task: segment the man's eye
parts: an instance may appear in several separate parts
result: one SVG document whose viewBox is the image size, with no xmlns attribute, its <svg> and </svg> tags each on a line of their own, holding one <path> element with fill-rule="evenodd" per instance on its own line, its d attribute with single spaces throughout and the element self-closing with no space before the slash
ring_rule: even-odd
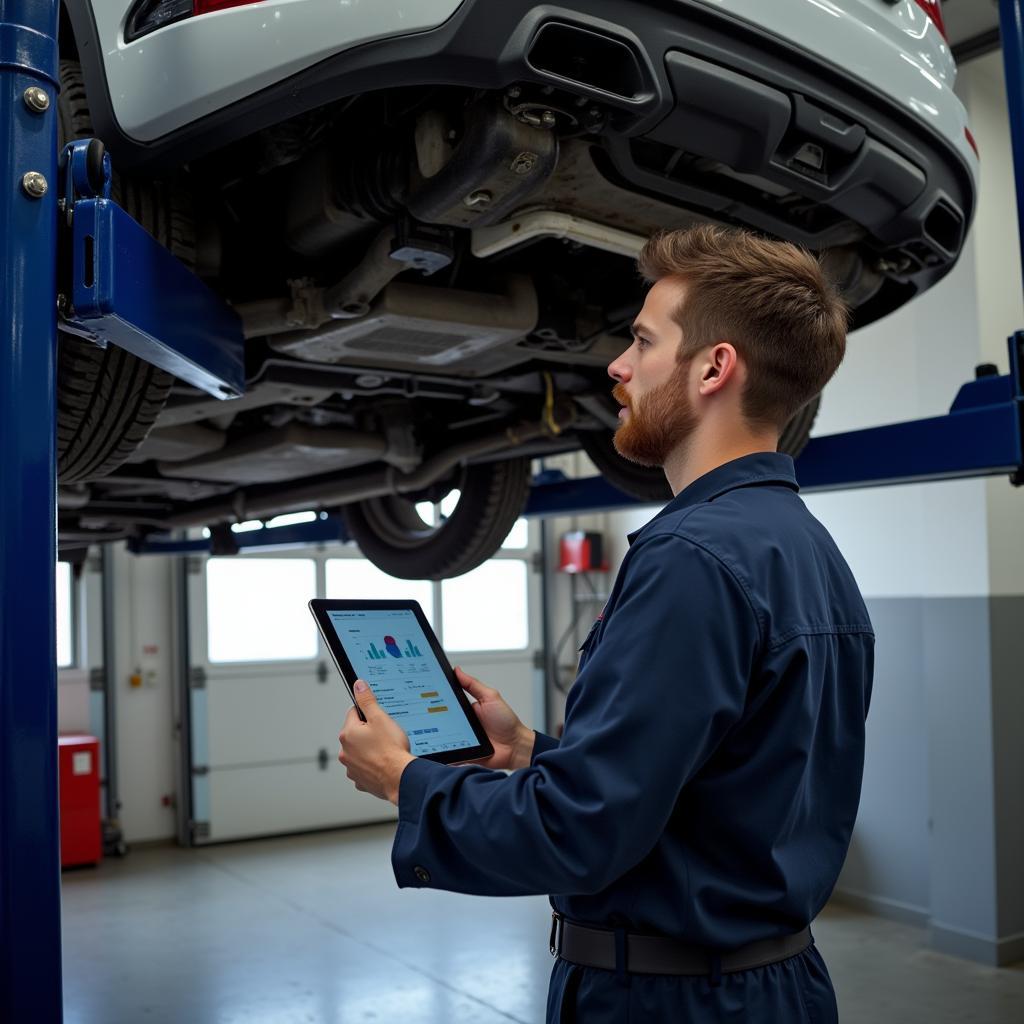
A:
<svg viewBox="0 0 1024 1024">
<path fill-rule="evenodd" d="M 644 349 L 649 347 L 650 343 L 646 338 L 640 337 L 636 337 L 636 343 L 639 349 Z"/>
</svg>

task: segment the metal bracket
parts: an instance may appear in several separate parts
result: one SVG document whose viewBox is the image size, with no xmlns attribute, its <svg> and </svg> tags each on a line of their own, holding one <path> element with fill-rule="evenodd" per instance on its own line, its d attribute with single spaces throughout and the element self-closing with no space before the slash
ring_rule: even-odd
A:
<svg viewBox="0 0 1024 1024">
<path fill-rule="evenodd" d="M 58 308 L 61 329 L 103 346 L 112 343 L 218 398 L 233 398 L 245 393 L 244 342 L 240 320 L 236 313 L 111 199 L 111 163 L 100 142 L 94 139 L 70 142 L 61 153 L 60 168 L 63 183 Z"/>
<path fill-rule="evenodd" d="M 1017 412 L 1018 436 L 1022 450 L 1024 450 L 1024 331 L 1018 331 L 1009 338 L 1010 364 L 1010 375 L 1014 388 L 1014 395 L 1013 399 Z M 1024 485 L 1024 459 L 1021 464 L 1010 474 L 1009 481 L 1015 488 Z"/>
<path fill-rule="evenodd" d="M 189 678 L 191 689 L 206 689 L 207 677 L 207 672 L 200 666 L 196 666 L 191 669 Z"/>
</svg>

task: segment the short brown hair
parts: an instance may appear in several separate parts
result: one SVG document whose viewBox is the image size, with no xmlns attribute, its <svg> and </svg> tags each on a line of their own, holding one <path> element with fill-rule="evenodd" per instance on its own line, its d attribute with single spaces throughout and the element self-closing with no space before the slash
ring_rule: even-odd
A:
<svg viewBox="0 0 1024 1024">
<path fill-rule="evenodd" d="M 673 318 L 683 330 L 680 360 L 719 341 L 730 341 L 751 369 L 742 397 L 742 411 L 749 423 L 783 428 L 792 416 L 823 389 L 844 358 L 848 320 L 847 307 L 810 252 L 792 243 L 768 239 L 737 229 L 703 225 L 688 229 L 661 232 L 647 241 L 638 258 L 639 271 L 650 281 L 677 276 L 689 287 Z"/>
</svg>

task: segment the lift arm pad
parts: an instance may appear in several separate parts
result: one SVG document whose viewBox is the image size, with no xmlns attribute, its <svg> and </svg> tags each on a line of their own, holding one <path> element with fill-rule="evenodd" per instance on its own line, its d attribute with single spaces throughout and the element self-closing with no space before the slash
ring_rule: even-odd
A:
<svg viewBox="0 0 1024 1024">
<path fill-rule="evenodd" d="M 106 198 L 85 198 L 74 201 L 71 231 L 71 307 L 61 325 L 102 345 L 112 343 L 220 399 L 240 396 L 245 390 L 244 341 L 240 319 L 234 311 L 114 202 Z"/>
</svg>

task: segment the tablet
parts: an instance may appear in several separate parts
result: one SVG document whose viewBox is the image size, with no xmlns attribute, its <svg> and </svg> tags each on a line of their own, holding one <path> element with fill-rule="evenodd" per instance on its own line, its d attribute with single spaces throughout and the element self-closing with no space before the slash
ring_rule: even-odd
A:
<svg viewBox="0 0 1024 1024">
<path fill-rule="evenodd" d="M 493 748 L 416 600 L 349 600 L 317 599 L 308 602 L 320 632 L 354 701 L 352 688 L 357 677 L 367 681 L 379 704 L 407 733 L 413 755 L 447 764 L 491 757 Z"/>
</svg>

